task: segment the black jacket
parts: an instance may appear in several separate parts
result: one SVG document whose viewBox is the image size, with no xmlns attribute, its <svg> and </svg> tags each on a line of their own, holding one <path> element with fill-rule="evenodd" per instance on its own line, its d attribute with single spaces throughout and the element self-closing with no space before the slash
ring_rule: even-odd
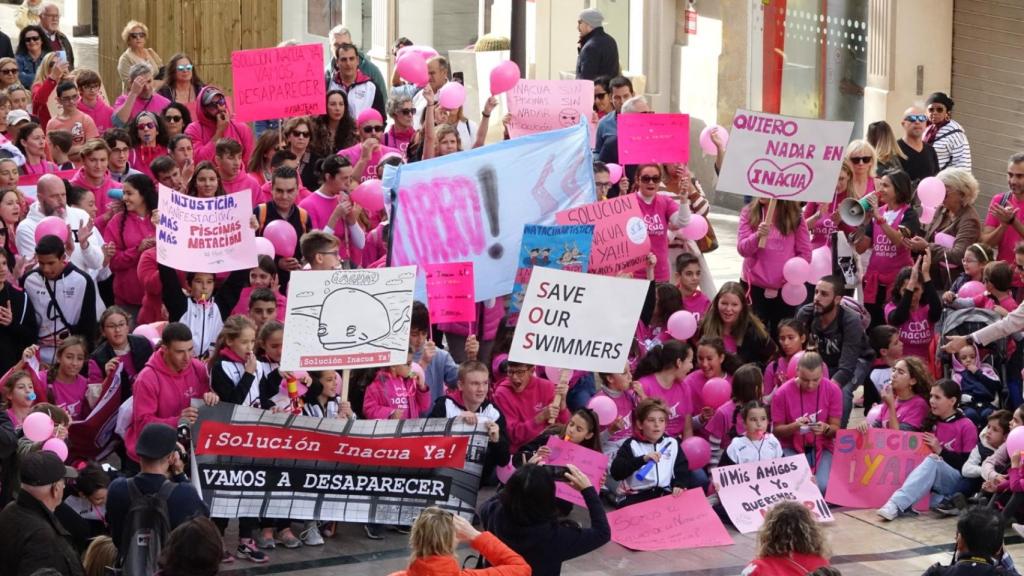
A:
<svg viewBox="0 0 1024 576">
<path fill-rule="evenodd" d="M 17 468 L 14 460 L 17 456 L 17 437 L 13 424 L 8 415 L 6 410 L 0 409 L 0 508 L 6 505 L 12 497 L 12 488 L 16 483 Z"/>
<path fill-rule="evenodd" d="M 874 356 L 860 318 L 838 304 L 838 312 L 835 320 L 827 326 L 822 326 L 819 318 L 815 313 L 813 304 L 806 304 L 797 311 L 796 319 L 806 326 L 809 337 L 809 342 L 814 344 L 829 370 L 829 378 L 841 388 L 849 383 L 853 378 L 859 358 L 869 359 Z"/>
<path fill-rule="evenodd" d="M 137 375 L 145 366 L 153 352 L 153 346 L 147 338 L 129 334 L 128 338 L 129 350 L 128 354 Z M 90 362 L 95 362 L 102 373 L 105 373 L 105 365 L 116 356 L 114 351 L 108 342 L 104 341 L 89 357 Z M 123 376 L 122 383 L 122 402 L 130 397 L 132 392 L 132 380 L 126 372 L 122 372 Z M 82 375 L 88 375 L 89 362 L 83 364 Z"/>
<path fill-rule="evenodd" d="M 171 530 L 195 516 L 208 516 L 209 512 L 204 502 L 200 498 L 195 488 L 183 473 L 170 481 L 178 484 L 168 497 L 167 506 Z M 128 478 L 118 478 L 108 487 L 107 514 L 112 540 L 119 549 L 122 543 L 123 531 L 128 520 L 130 505 Z M 149 473 L 140 473 L 133 478 L 143 495 L 157 493 L 166 479 L 161 475 Z"/>
<path fill-rule="evenodd" d="M 1004 566 L 997 564 L 990 560 L 971 557 L 970 553 L 957 553 L 962 559 L 945 567 L 937 562 L 924 572 L 922 576 L 1007 576 L 1016 575 L 1015 571 L 1007 570 Z"/>
<path fill-rule="evenodd" d="M 13 49 L 11 40 L 9 36 L 2 32 L 0 32 L 0 58 L 7 57 L 11 58 L 15 58 L 15 53 Z"/>
<path fill-rule="evenodd" d="M 736 356 L 738 356 L 742 363 L 755 363 L 763 370 L 767 365 L 773 355 L 775 354 L 777 347 L 773 341 L 768 337 L 762 334 L 750 323 L 743 338 L 742 344 L 738 344 Z"/>
<path fill-rule="evenodd" d="M 581 38 L 579 42 L 578 57 L 576 69 L 576 79 L 592 80 L 600 76 L 614 77 L 619 75 L 620 69 L 617 44 L 614 38 L 605 32 L 603 27 L 597 27 L 585 36 Z"/>
<path fill-rule="evenodd" d="M 477 409 L 476 413 L 482 416 L 492 418 L 499 427 L 499 440 L 495 442 L 488 442 L 486 453 L 482 462 L 484 467 L 482 478 L 485 482 L 490 476 L 492 471 L 498 467 L 507 465 L 510 457 L 509 448 L 509 442 L 505 419 L 496 405 L 486 399 L 483 404 Z M 467 411 L 467 409 L 453 397 L 445 395 L 436 399 L 429 414 L 429 418 L 451 418 L 455 411 Z"/>
<path fill-rule="evenodd" d="M 66 576 L 81 576 L 85 572 L 77 554 L 68 540 L 69 535 L 50 510 L 28 493 L 22 490 L 15 502 L 8 504 L 0 514 L 0 574 L 7 576 L 28 576 L 43 568 L 52 568 Z"/>
<path fill-rule="evenodd" d="M 13 287 L 8 283 L 4 283 L 0 291 L 0 306 L 10 306 L 12 314 L 12 321 L 10 325 L 4 326 L 0 325 L 0 373 L 4 373 L 12 367 L 20 360 L 22 351 L 26 346 L 35 342 L 38 336 L 38 326 L 35 311 L 26 293 Z"/>
</svg>

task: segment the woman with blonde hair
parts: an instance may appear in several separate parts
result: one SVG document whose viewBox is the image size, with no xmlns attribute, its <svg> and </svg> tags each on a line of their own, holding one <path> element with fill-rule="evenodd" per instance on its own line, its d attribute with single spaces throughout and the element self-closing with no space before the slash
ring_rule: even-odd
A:
<svg viewBox="0 0 1024 576">
<path fill-rule="evenodd" d="M 906 160 L 906 156 L 900 148 L 891 126 L 884 119 L 870 124 L 867 131 L 867 140 L 874 148 L 876 152 L 876 162 L 879 173 L 891 169 L 901 168 L 901 161 Z"/>
<path fill-rule="evenodd" d="M 56 93 L 56 87 L 68 77 L 69 67 L 68 62 L 59 60 L 59 52 L 51 52 L 46 54 L 36 72 L 35 79 L 30 88 L 31 92 L 32 113 L 38 118 L 41 126 L 46 126 L 51 118 L 59 113 L 59 104 Z"/>
<path fill-rule="evenodd" d="M 848 144 L 844 157 L 844 163 L 849 164 L 853 175 L 851 185 L 852 199 L 859 199 L 875 191 L 875 183 L 874 179 L 877 157 L 874 147 L 865 140 L 854 140 Z"/>
<path fill-rule="evenodd" d="M 113 568 L 117 560 L 117 550 L 110 536 L 98 536 L 91 541 L 83 557 L 83 563 L 85 576 L 105 576 L 108 572 L 108 568 Z"/>
<path fill-rule="evenodd" d="M 148 32 L 148 27 L 144 24 L 135 20 L 130 20 L 121 32 L 121 37 L 127 47 L 118 60 L 117 70 L 122 82 L 122 92 L 128 92 L 130 85 L 129 79 L 131 67 L 139 63 L 148 63 L 153 71 L 159 70 L 163 63 L 161 57 L 152 49 L 146 47 Z"/>
<path fill-rule="evenodd" d="M 413 551 L 408 568 L 390 576 L 452 576 L 459 575 L 472 576 L 530 576 L 531 568 L 522 557 L 489 532 L 479 532 L 466 519 L 436 507 L 428 507 L 422 511 L 412 527 L 410 538 L 410 547 Z M 475 569 L 461 569 L 454 552 L 458 542 L 467 542 L 490 564 L 491 568 Z"/>
<path fill-rule="evenodd" d="M 13 57 L 4 57 L 0 59 L 0 91 L 5 91 L 9 86 L 16 85 L 20 85 L 18 74 L 19 70 L 18 63 Z"/>
<path fill-rule="evenodd" d="M 757 555 L 742 572 L 743 576 L 757 576 L 761 574 L 770 574 L 774 576 L 803 576 L 814 570 L 829 564 L 828 557 L 830 553 L 825 536 L 810 511 L 799 502 L 787 501 L 778 504 L 767 512 L 757 538 Z"/>
<path fill-rule="evenodd" d="M 962 168 L 946 168 L 937 174 L 937 178 L 945 185 L 945 195 L 932 220 L 927 226 L 923 236 L 915 236 L 907 242 L 914 253 L 922 253 L 926 250 L 930 251 L 932 264 L 931 276 L 936 287 L 940 292 L 949 288 L 962 270 L 962 261 L 965 256 L 967 247 L 979 241 L 981 237 L 982 225 L 978 214 L 973 205 L 979 194 L 979 184 L 969 170 Z M 939 234 L 944 234 L 944 242 L 938 242 L 935 237 Z M 949 245 L 949 237 L 952 237 L 952 246 Z"/>
</svg>

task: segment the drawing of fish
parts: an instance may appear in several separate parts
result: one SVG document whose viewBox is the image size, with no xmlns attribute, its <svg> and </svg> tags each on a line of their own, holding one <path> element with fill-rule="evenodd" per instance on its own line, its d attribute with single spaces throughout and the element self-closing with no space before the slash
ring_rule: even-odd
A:
<svg viewBox="0 0 1024 576">
<path fill-rule="evenodd" d="M 409 309 L 404 309 L 397 319 L 392 320 L 385 305 L 381 299 L 397 293 L 387 292 L 374 294 L 355 288 L 345 287 L 329 292 L 320 305 L 298 307 L 292 311 L 292 315 L 305 316 L 317 320 L 319 324 L 317 335 L 321 345 L 326 350 L 340 350 L 363 346 L 371 346 L 385 348 L 393 347 L 382 342 L 395 332 L 400 331 L 408 321 Z M 337 312 L 344 311 L 343 315 Z"/>
</svg>

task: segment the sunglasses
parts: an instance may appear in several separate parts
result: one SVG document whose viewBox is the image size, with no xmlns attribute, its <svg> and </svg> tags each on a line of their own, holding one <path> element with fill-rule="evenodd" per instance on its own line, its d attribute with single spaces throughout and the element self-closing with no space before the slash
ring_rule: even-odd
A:
<svg viewBox="0 0 1024 576">
<path fill-rule="evenodd" d="M 870 156 L 858 156 L 856 157 L 850 157 L 850 162 L 853 164 L 868 164 L 874 159 Z"/>
<path fill-rule="evenodd" d="M 306 131 L 293 131 L 289 134 L 296 137 L 309 138 L 310 136 L 310 132 Z"/>
<path fill-rule="evenodd" d="M 189 64 L 185 65 L 177 65 L 177 67 L 176 67 L 178 71 L 189 71 L 193 70 L 193 65 Z"/>
<path fill-rule="evenodd" d="M 214 106 L 222 106 L 226 104 L 226 99 L 223 97 L 217 97 L 206 104 L 207 107 Z"/>
<path fill-rule="evenodd" d="M 164 116 L 164 118 L 165 122 L 172 123 L 182 122 L 183 121 L 183 117 L 179 115 L 174 115 L 172 116 Z"/>
<path fill-rule="evenodd" d="M 143 130 L 156 129 L 156 124 L 151 122 L 147 122 L 145 123 L 141 123 L 137 125 L 137 128 Z"/>
<path fill-rule="evenodd" d="M 644 175 L 639 177 L 639 180 L 643 183 L 661 183 L 661 176 Z"/>
<path fill-rule="evenodd" d="M 10 68 L 8 69 L 4 69 L 0 70 L 0 74 L 9 75 L 13 75 L 18 73 L 18 69 L 16 68 Z"/>
<path fill-rule="evenodd" d="M 129 38 L 132 39 L 141 39 L 146 38 L 146 33 L 144 32 L 140 32 L 136 33 L 129 33 Z"/>
<path fill-rule="evenodd" d="M 927 121 L 927 117 L 921 113 L 917 115 L 909 115 L 905 116 L 904 120 L 910 122 L 923 122 Z"/>
<path fill-rule="evenodd" d="M 415 108 L 404 108 L 399 110 L 398 111 L 398 112 L 404 115 L 412 115 L 416 112 Z"/>
<path fill-rule="evenodd" d="M 27 36 L 29 37 L 25 37 L 25 42 L 34 42 L 41 41 L 41 37 L 39 36 Z"/>
<path fill-rule="evenodd" d="M 384 131 L 384 125 L 370 125 L 362 127 L 362 131 L 367 134 L 376 132 L 383 133 Z"/>
</svg>

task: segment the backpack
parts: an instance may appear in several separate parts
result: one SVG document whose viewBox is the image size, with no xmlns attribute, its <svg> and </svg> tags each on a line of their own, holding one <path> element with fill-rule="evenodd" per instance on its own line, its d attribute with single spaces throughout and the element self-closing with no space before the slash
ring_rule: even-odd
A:
<svg viewBox="0 0 1024 576">
<path fill-rule="evenodd" d="M 261 231 L 265 230 L 268 217 L 268 203 L 263 203 L 258 206 L 257 222 L 258 220 L 258 229 Z M 300 224 L 304 232 L 308 232 L 310 230 L 309 223 L 309 218 L 308 211 L 299 207 L 297 202 L 294 207 L 298 210 L 299 214 Z"/>
<path fill-rule="evenodd" d="M 127 481 L 130 499 L 127 520 L 124 526 L 119 550 L 120 576 L 151 576 L 158 571 L 158 561 L 162 545 L 170 533 L 170 524 L 167 501 L 178 484 L 165 480 L 158 492 L 146 495 L 140 492 L 133 477 Z"/>
</svg>

